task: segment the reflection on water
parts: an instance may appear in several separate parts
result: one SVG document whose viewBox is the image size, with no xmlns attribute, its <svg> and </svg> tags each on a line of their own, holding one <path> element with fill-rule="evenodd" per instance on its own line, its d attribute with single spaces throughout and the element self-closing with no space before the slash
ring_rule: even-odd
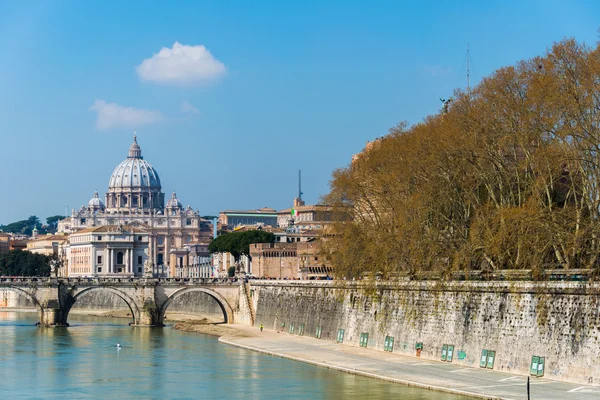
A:
<svg viewBox="0 0 600 400">
<path fill-rule="evenodd" d="M 261 354 L 221 344 L 214 337 L 176 331 L 171 328 L 131 328 L 123 320 L 80 316 L 70 316 L 70 328 L 40 328 L 33 326 L 38 319 L 36 313 L 0 312 L 0 391 L 2 398 L 21 399 L 96 398 L 113 399 L 239 399 L 343 399 L 352 398 L 420 400 L 456 400 L 461 397 L 417 389 L 356 376 Z M 117 341 L 124 347 L 120 351 L 115 348 Z"/>
</svg>

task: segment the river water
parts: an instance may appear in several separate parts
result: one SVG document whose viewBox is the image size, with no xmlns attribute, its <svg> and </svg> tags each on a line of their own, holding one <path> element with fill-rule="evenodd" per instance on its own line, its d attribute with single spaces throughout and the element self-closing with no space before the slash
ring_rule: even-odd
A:
<svg viewBox="0 0 600 400">
<path fill-rule="evenodd" d="M 38 319 L 36 313 L 0 312 L 0 399 L 258 399 L 384 399 L 421 400 L 457 400 L 466 398 L 369 379 L 293 361 L 269 356 L 219 343 L 215 337 L 194 333 L 187 333 L 168 328 L 134 328 L 127 326 L 127 320 L 75 315 L 69 316 L 70 328 L 40 328 L 33 326 Z M 119 350 L 114 346 L 119 342 L 123 348 Z"/>
</svg>

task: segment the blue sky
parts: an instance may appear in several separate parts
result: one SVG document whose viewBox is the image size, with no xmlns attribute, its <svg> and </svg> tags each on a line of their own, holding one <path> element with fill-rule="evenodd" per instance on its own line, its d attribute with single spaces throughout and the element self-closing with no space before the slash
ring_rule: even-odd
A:
<svg viewBox="0 0 600 400">
<path fill-rule="evenodd" d="M 302 169 L 304 199 L 313 204 L 327 191 L 332 170 L 348 165 L 352 155 L 400 121 L 417 122 L 440 109 L 440 97 L 449 97 L 454 89 L 466 85 L 463 63 L 468 42 L 471 50 L 472 84 L 498 68 L 545 52 L 553 42 L 569 36 L 594 47 L 599 39 L 600 3 L 589 1 L 416 1 L 210 1 L 169 2 L 127 1 L 0 1 L 0 157 L 3 166 L 0 170 L 0 224 L 35 215 L 44 218 L 87 203 L 96 189 L 103 195 L 114 167 L 125 158 L 135 129 L 144 156 L 158 171 L 167 197 L 175 189 L 181 201 L 207 215 L 226 209 L 248 209 L 269 206 L 279 209 L 289 207 L 297 192 L 297 170 Z"/>
</svg>

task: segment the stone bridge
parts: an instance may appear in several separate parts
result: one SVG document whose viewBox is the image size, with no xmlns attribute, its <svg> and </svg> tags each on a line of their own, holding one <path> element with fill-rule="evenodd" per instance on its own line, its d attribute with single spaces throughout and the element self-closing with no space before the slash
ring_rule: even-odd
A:
<svg viewBox="0 0 600 400">
<path fill-rule="evenodd" d="M 254 311 L 250 300 L 249 285 L 243 281 L 237 280 L 202 278 L 39 278 L 18 278 L 0 277 L 0 289 L 16 291 L 33 302 L 37 307 L 41 326 L 68 326 L 68 316 L 72 307 L 80 296 L 89 291 L 107 291 L 121 298 L 130 309 L 134 326 L 163 326 L 165 313 L 172 301 L 183 294 L 191 292 L 202 292 L 212 297 L 221 308 L 226 323 L 240 322 L 252 325 L 254 321 Z"/>
</svg>

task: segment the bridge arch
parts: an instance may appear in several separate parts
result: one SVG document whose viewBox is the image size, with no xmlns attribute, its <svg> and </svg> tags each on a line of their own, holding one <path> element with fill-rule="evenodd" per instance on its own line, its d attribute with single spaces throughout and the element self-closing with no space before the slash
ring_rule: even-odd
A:
<svg viewBox="0 0 600 400">
<path fill-rule="evenodd" d="M 225 323 L 233 323 L 233 309 L 224 297 L 217 292 L 213 290 L 202 287 L 187 287 L 176 291 L 170 295 L 160 308 L 159 321 L 164 321 L 164 316 L 168 307 L 173 300 L 178 297 L 184 294 L 192 292 L 199 292 L 207 294 L 215 300 L 221 309 L 224 315 Z"/>
<path fill-rule="evenodd" d="M 44 309 L 40 303 L 35 296 L 30 293 L 26 290 L 20 287 L 12 286 L 13 285 L 5 287 L 0 287 L 0 290 L 12 290 L 22 295 L 23 295 L 32 302 L 35 306 L 38 312 L 38 315 L 40 322 L 44 321 Z"/>
<path fill-rule="evenodd" d="M 88 287 L 83 289 L 79 291 L 73 295 L 72 300 L 67 312 L 67 318 L 70 310 L 80 296 L 91 291 L 107 291 L 115 295 L 124 301 L 130 310 L 132 315 L 134 325 L 138 324 L 140 317 L 140 311 L 138 306 L 134 299 L 121 290 L 112 287 L 104 286 L 99 286 L 97 287 Z"/>
<path fill-rule="evenodd" d="M 23 295 L 27 298 L 34 303 L 35 307 L 39 310 L 43 310 L 41 305 L 35 296 L 34 296 L 26 290 L 22 288 L 14 286 L 10 285 L 12 286 L 4 287 L 0 287 L 0 290 L 13 290 Z"/>
</svg>

